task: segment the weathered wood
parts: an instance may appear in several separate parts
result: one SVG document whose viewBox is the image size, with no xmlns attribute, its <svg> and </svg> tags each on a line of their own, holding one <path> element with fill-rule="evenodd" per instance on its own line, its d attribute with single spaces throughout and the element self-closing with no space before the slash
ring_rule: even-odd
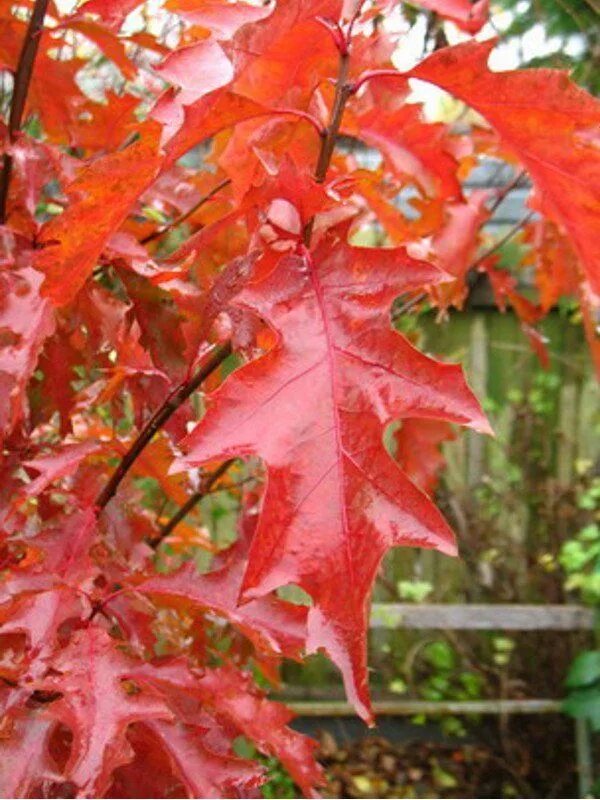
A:
<svg viewBox="0 0 600 800">
<path fill-rule="evenodd" d="M 431 715 L 440 714 L 460 715 L 465 714 L 534 714 L 561 713 L 561 701 L 552 699 L 528 699 L 526 700 L 491 700 L 469 701 L 430 701 L 402 700 L 377 701 L 373 703 L 374 715 L 410 716 L 421 714 Z M 352 717 L 356 715 L 356 711 L 352 705 L 343 701 L 297 701 L 286 704 L 299 716 L 306 717 Z"/>
<path fill-rule="evenodd" d="M 594 615 L 591 609 L 574 605 L 538 605 L 496 604 L 490 605 L 410 604 L 385 603 L 372 605 L 371 627 L 381 629 L 407 628 L 412 629 L 496 630 L 529 630 L 588 630 L 594 628 Z"/>
</svg>

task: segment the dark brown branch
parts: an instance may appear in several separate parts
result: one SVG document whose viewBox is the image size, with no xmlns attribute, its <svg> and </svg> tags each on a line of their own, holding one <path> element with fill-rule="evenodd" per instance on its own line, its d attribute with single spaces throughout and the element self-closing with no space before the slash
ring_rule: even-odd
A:
<svg viewBox="0 0 600 800">
<path fill-rule="evenodd" d="M 169 223 L 149 234 L 140 240 L 142 244 L 146 244 L 159 238 L 171 230 L 175 228 L 184 222 L 206 203 L 211 199 L 220 191 L 231 183 L 231 179 L 224 179 L 203 196 L 187 211 L 183 213 Z"/>
<path fill-rule="evenodd" d="M 501 248 L 501 247 L 518 233 L 530 220 L 533 216 L 535 212 L 531 211 L 517 223 L 504 235 L 474 261 L 470 266 L 468 270 L 469 271 L 476 269 L 488 258 Z"/>
<path fill-rule="evenodd" d="M 17 67 L 14 76 L 14 84 L 8 128 L 9 142 L 12 144 L 21 128 L 24 111 L 32 75 L 35 60 L 41 39 L 41 34 L 49 0 L 36 0 L 21 50 Z M 13 163 L 12 156 L 8 153 L 4 153 L 3 160 L 2 179 L 0 185 L 0 224 L 5 224 L 6 218 L 8 195 Z"/>
<path fill-rule="evenodd" d="M 522 170 L 506 185 L 500 189 L 489 209 L 490 218 L 491 217 L 510 192 L 517 188 L 522 178 L 526 175 L 526 171 Z"/>
<path fill-rule="evenodd" d="M 114 473 L 98 496 L 95 505 L 97 515 L 104 508 L 115 494 L 118 487 L 137 458 L 153 437 L 164 425 L 173 414 L 182 404 L 221 363 L 233 352 L 229 342 L 214 349 L 210 356 L 192 377 L 182 382 L 168 397 L 147 423 L 120 462 Z"/>
<path fill-rule="evenodd" d="M 351 86 L 347 83 L 349 68 L 349 52 L 340 52 L 339 70 L 329 125 L 321 141 L 321 146 L 315 172 L 315 180 L 319 183 L 324 183 L 334 150 L 346 103 L 351 93 Z M 304 226 L 303 241 L 306 247 L 310 246 L 314 224 L 314 216 Z"/>
<path fill-rule="evenodd" d="M 236 459 L 229 459 L 223 463 L 211 473 L 207 474 L 202 477 L 199 489 L 193 493 L 174 515 L 161 529 L 159 533 L 151 542 L 151 547 L 156 548 L 193 509 L 211 490 L 215 484 L 225 473 Z"/>
</svg>

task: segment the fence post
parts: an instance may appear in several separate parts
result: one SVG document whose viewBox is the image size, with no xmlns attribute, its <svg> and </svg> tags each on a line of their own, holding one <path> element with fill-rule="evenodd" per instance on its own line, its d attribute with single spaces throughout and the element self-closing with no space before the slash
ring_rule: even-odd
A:
<svg viewBox="0 0 600 800">
<path fill-rule="evenodd" d="M 587 719 L 578 717 L 575 721 L 576 749 L 577 764 L 579 788 L 579 794 L 581 798 L 591 797 L 594 779 L 593 776 L 593 763 L 590 730 Z"/>
</svg>

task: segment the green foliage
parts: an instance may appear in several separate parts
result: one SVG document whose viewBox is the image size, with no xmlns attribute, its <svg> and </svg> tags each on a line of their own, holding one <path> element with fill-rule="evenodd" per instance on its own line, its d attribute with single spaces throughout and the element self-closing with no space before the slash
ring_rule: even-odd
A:
<svg viewBox="0 0 600 800">
<path fill-rule="evenodd" d="M 261 790 L 262 796 L 266 798 L 294 798 L 298 796 L 298 790 L 293 781 L 287 772 L 282 766 L 280 761 L 274 758 L 269 758 L 264 760 L 268 777 L 266 782 L 262 785 Z"/>
<path fill-rule="evenodd" d="M 435 702 L 476 700 L 483 696 L 484 681 L 480 673 L 464 667 L 461 657 L 453 645 L 444 639 L 435 639 L 416 645 L 403 667 L 407 680 L 395 677 L 388 686 L 389 690 L 402 695 L 412 688 L 421 699 Z M 451 736 L 465 736 L 467 732 L 464 719 L 454 716 L 442 715 L 439 719 L 440 727 L 445 734 Z M 423 724 L 428 720 L 424 714 L 413 716 L 413 723 Z"/>
<path fill-rule="evenodd" d="M 574 538 L 564 543 L 558 560 L 566 575 L 565 589 L 576 592 L 583 602 L 592 605 L 600 604 L 600 525 L 595 521 L 591 521 L 579 530 Z M 591 517 L 597 516 L 600 508 L 600 478 L 593 478 L 589 486 L 578 496 L 578 507 L 590 513 Z"/>
<path fill-rule="evenodd" d="M 589 513 L 592 520 L 576 534 L 574 538 L 563 545 L 559 558 L 559 562 L 567 576 L 565 586 L 567 590 L 576 592 L 583 602 L 598 609 L 600 605 L 600 526 L 597 521 L 600 517 L 600 478 L 593 478 L 589 485 L 578 497 L 578 506 Z M 566 681 L 567 696 L 563 704 L 564 711 L 572 717 L 587 720 L 594 731 L 600 730 L 600 650 L 586 650 L 579 654 L 570 667 Z"/>
<path fill-rule="evenodd" d="M 563 704 L 564 711 L 571 716 L 581 719 L 586 719 L 594 731 L 600 731 L 600 650 L 582 652 L 574 661 L 569 671 L 566 682 L 568 695 Z"/>
<path fill-rule="evenodd" d="M 400 599 L 405 601 L 419 603 L 424 601 L 433 591 L 433 585 L 428 581 L 413 579 L 411 580 L 401 580 L 397 582 L 397 590 Z"/>
</svg>

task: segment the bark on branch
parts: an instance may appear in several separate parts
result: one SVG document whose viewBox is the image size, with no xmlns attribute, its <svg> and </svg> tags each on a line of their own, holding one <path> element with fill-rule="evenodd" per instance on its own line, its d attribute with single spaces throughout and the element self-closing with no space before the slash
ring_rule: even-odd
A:
<svg viewBox="0 0 600 800">
<path fill-rule="evenodd" d="M 25 36 L 17 67 L 14 74 L 14 87 L 9 118 L 8 131 L 9 145 L 15 141 L 21 126 L 35 61 L 41 39 L 41 35 L 49 0 L 36 0 Z M 8 195 L 13 163 L 11 154 L 5 151 L 3 158 L 2 179 L 0 183 L 0 224 L 4 224 L 6 219 Z"/>
<path fill-rule="evenodd" d="M 209 357 L 190 378 L 182 382 L 167 398 L 146 424 L 121 460 L 118 466 L 105 486 L 98 496 L 95 503 L 96 513 L 99 514 L 115 494 L 120 484 L 140 454 L 156 434 L 182 404 L 223 361 L 232 353 L 232 344 L 228 342 L 215 348 Z"/>
</svg>

